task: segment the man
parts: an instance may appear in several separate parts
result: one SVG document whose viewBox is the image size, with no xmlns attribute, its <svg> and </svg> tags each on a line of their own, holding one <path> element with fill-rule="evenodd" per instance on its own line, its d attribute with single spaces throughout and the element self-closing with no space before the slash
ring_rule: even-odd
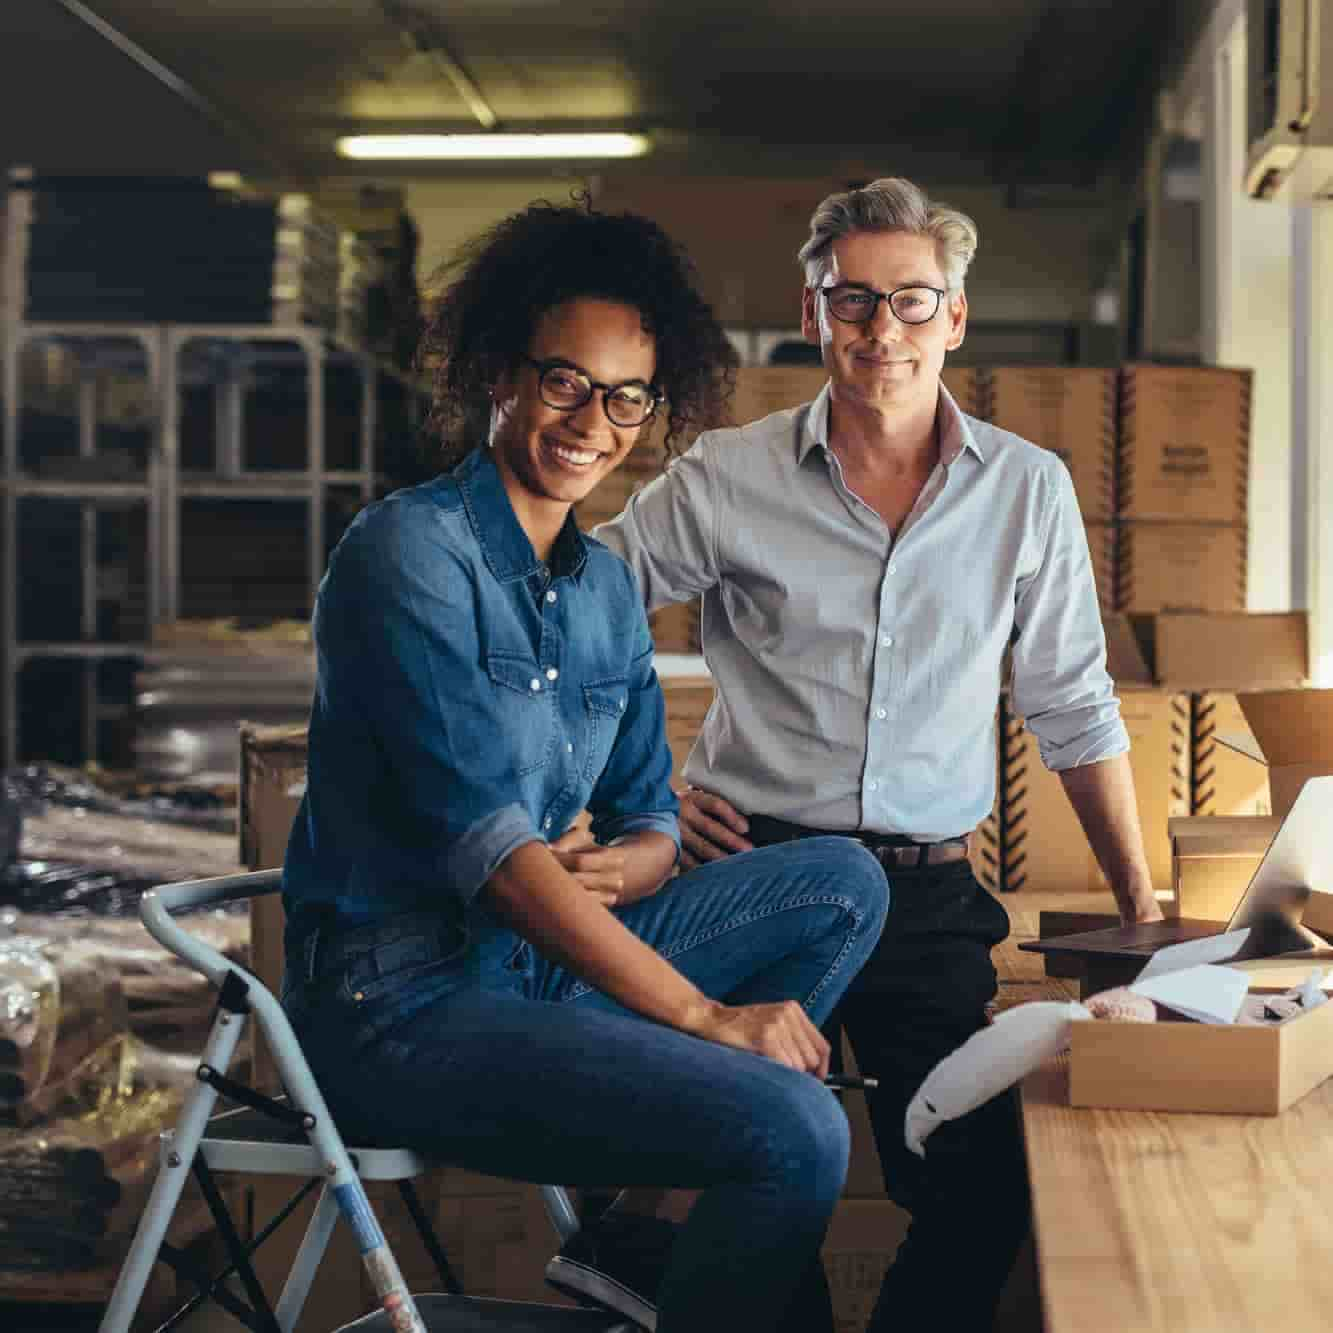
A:
<svg viewBox="0 0 1333 1333">
<path fill-rule="evenodd" d="M 839 1008 L 858 1066 L 881 1081 L 868 1103 L 889 1195 L 913 1215 L 911 1228 L 884 1282 L 870 1329 L 989 1330 L 998 1296 L 1028 1226 L 1025 1170 L 1012 1093 L 935 1132 L 923 1162 L 904 1148 L 904 1110 L 928 1070 L 981 1026 L 997 984 L 988 951 L 1009 933 L 1006 912 L 971 876 L 966 838 L 991 810 L 995 789 L 995 713 L 1005 649 L 1012 645 L 1012 696 L 1049 768 L 1058 772 L 1126 923 L 1159 919 L 1144 854 L 1123 724 L 1111 681 L 1086 538 L 1068 472 L 1056 455 L 963 414 L 939 379 L 946 355 L 964 341 L 968 311 L 963 281 L 977 244 L 975 224 L 901 179 L 884 179 L 822 202 L 803 249 L 802 333 L 820 348 L 830 382 L 813 402 L 736 429 L 710 432 L 596 534 L 634 567 L 649 609 L 702 594 L 704 649 L 718 692 L 684 771 L 689 787 L 682 797 L 683 868 L 763 844 L 829 831 L 860 836 L 887 868 L 893 905 L 879 948 Z"/>
</svg>

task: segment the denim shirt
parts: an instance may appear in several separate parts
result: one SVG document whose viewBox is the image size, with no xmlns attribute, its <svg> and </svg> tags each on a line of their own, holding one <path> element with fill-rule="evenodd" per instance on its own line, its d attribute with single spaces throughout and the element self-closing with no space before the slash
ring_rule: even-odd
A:
<svg viewBox="0 0 1333 1333">
<path fill-rule="evenodd" d="M 507 856 L 528 841 L 557 839 L 586 806 L 593 818 L 592 835 L 603 844 L 630 832 L 655 829 L 679 841 L 662 694 L 653 665 L 653 646 L 635 577 L 620 558 L 578 530 L 571 514 L 557 538 L 547 569 L 519 525 L 490 454 L 478 449 L 447 475 L 369 506 L 353 521 L 334 552 L 319 590 L 313 623 L 319 670 L 309 729 L 309 779 L 287 850 L 283 883 L 289 913 L 306 903 L 333 906 L 341 919 L 363 921 L 403 910 L 440 909 L 456 920 Z"/>
</svg>

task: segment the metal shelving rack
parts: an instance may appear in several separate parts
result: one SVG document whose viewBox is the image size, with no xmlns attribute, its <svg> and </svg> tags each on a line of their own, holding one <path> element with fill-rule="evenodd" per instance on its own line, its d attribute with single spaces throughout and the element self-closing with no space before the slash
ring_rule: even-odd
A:
<svg viewBox="0 0 1333 1333">
<path fill-rule="evenodd" d="M 308 326 L 177 324 L 144 325 L 11 323 L 6 330 L 3 363 L 4 428 L 2 486 L 4 523 L 0 634 L 5 763 L 12 766 L 20 757 L 18 678 L 24 662 L 43 657 L 73 658 L 84 661 L 84 758 L 97 755 L 97 667 L 103 660 L 151 655 L 151 643 L 97 641 L 96 507 L 99 502 L 141 500 L 147 505 L 145 612 L 149 640 L 155 626 L 179 618 L 182 598 L 181 551 L 183 502 L 190 499 L 302 500 L 306 507 L 307 612 L 311 609 L 326 559 L 325 505 L 331 488 L 354 489 L 362 505 L 384 490 L 385 478 L 376 468 L 380 377 L 395 379 L 406 394 L 408 429 L 417 428 L 424 408 L 424 390 L 415 380 L 365 350 L 342 343 L 324 330 Z M 46 480 L 26 476 L 21 467 L 22 353 L 29 342 L 51 339 L 98 348 L 112 342 L 138 341 L 145 351 L 156 424 L 145 477 L 137 482 Z M 19 639 L 17 595 L 23 559 L 18 540 L 18 500 L 29 495 L 82 502 L 81 549 L 82 593 L 81 640 L 68 643 L 24 642 Z M 256 359 L 281 362 L 294 356 L 304 365 L 306 393 L 306 467 L 279 471 L 246 468 L 244 430 L 245 368 Z M 214 467 L 205 472 L 186 471 L 181 466 L 183 358 L 201 343 L 219 372 L 215 385 Z M 326 468 L 325 387 L 329 368 L 354 368 L 361 381 L 357 467 L 348 471 Z M 97 423 L 92 380 L 81 386 L 79 408 L 80 456 L 93 456 Z"/>
<path fill-rule="evenodd" d="M 16 763 L 19 752 L 19 677 L 26 662 L 42 659 L 72 659 L 82 662 L 82 740 L 84 753 L 92 758 L 97 752 L 98 721 L 103 715 L 97 688 L 98 667 L 109 659 L 134 657 L 143 651 L 143 644 L 98 640 L 97 518 L 100 506 L 138 501 L 146 505 L 147 569 L 156 568 L 160 558 L 161 455 L 155 439 L 150 447 L 142 480 L 108 481 L 32 477 L 23 471 L 19 439 L 22 408 L 22 357 L 29 344 L 52 341 L 74 349 L 78 365 L 78 457 L 95 459 L 97 426 L 96 373 L 127 343 L 139 345 L 153 398 L 157 398 L 161 383 L 161 338 L 157 326 L 145 325 L 11 323 L 6 326 L 3 361 L 3 468 L 0 472 L 0 489 L 3 493 L 3 609 L 0 615 L 0 667 L 3 677 L 0 705 L 4 722 L 4 758 L 7 766 Z M 72 641 L 24 641 L 19 639 L 18 600 L 20 572 L 19 507 L 25 497 L 79 502 L 80 510 L 80 639 Z M 150 577 L 147 584 L 146 619 L 151 626 L 161 615 L 156 585 Z"/>
</svg>

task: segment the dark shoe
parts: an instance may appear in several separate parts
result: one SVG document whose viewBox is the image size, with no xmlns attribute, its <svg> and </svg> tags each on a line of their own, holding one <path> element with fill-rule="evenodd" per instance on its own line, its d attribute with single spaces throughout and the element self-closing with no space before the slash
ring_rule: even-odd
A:
<svg viewBox="0 0 1333 1333">
<path fill-rule="evenodd" d="M 679 1228 L 669 1220 L 613 1211 L 576 1231 L 545 1268 L 547 1282 L 584 1306 L 605 1309 L 623 1315 L 645 1330 L 656 1333 L 657 1293 Z"/>
</svg>

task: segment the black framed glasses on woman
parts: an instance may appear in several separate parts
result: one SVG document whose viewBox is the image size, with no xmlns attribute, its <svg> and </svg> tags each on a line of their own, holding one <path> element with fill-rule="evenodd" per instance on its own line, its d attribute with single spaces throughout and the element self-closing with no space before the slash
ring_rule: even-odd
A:
<svg viewBox="0 0 1333 1333">
<path fill-rule="evenodd" d="M 900 322 L 911 325 L 924 324 L 934 318 L 947 289 L 920 285 L 905 286 L 886 292 L 856 284 L 836 284 L 819 288 L 835 318 L 848 323 L 867 323 L 873 319 L 881 301 L 887 301 L 892 312 Z"/>
<path fill-rule="evenodd" d="M 540 360 L 524 355 L 523 360 L 537 371 L 539 395 L 543 403 L 558 411 L 574 411 L 585 405 L 597 390 L 602 391 L 602 405 L 606 416 L 615 426 L 628 427 L 641 425 L 649 420 L 665 396 L 654 386 L 637 378 L 610 385 L 594 380 L 580 366 L 557 358 Z"/>
</svg>

